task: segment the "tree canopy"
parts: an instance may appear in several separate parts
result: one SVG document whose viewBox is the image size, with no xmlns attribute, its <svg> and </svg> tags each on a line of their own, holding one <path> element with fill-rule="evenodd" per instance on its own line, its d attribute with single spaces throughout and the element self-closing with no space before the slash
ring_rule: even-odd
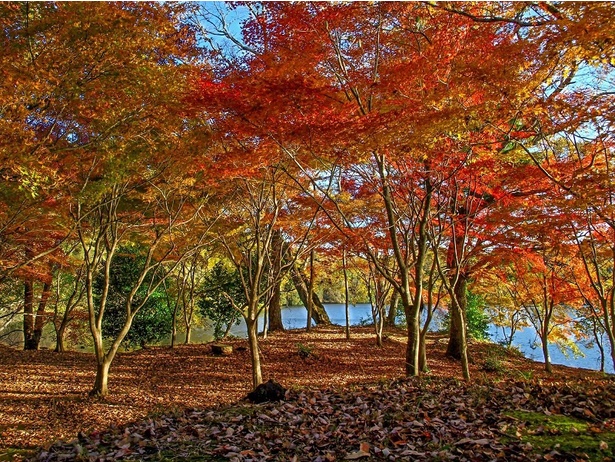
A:
<svg viewBox="0 0 615 462">
<path fill-rule="evenodd" d="M 258 316 L 273 307 L 285 280 L 302 286 L 312 309 L 314 254 L 326 255 L 332 269 L 349 255 L 370 271 L 369 286 L 383 308 L 394 298 L 403 307 L 407 329 L 406 374 L 419 375 L 425 370 L 425 310 L 444 305 L 451 315 L 448 354 L 460 360 L 465 377 L 469 379 L 467 336 L 468 310 L 474 317 L 476 300 L 485 300 L 498 324 L 521 315 L 539 331 L 548 368 L 547 343 L 564 341 L 589 322 L 606 338 L 615 364 L 615 163 L 613 133 L 615 14 L 613 3 L 275 2 L 199 5 L 190 3 L 8 3 L 0 5 L 0 102 L 0 291 L 24 284 L 24 337 L 36 340 L 46 320 L 51 284 L 63 273 L 77 274 L 97 358 L 96 394 L 106 394 L 108 369 L 122 341 L 136 338 L 139 318 L 151 322 L 149 300 L 158 300 L 167 285 L 164 322 L 175 324 L 182 313 L 189 333 L 198 286 L 196 273 L 205 274 L 209 257 L 224 261 L 205 282 L 208 292 L 199 306 L 207 312 L 215 308 L 227 323 L 242 315 L 248 326 L 254 386 L 262 381 L 257 332 Z M 120 248 L 133 248 L 138 271 L 130 271 Z M 223 298 L 209 292 L 218 278 L 223 286 Z M 103 341 L 102 326 L 113 326 L 112 335 Z M 1 314 L 15 312 L 14 301 Z M 221 272 L 235 266 L 235 276 Z"/>
</svg>

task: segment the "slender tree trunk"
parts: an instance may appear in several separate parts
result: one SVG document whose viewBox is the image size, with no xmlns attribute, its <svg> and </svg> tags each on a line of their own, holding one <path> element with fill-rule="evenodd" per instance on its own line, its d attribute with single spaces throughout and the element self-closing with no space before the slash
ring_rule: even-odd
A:
<svg viewBox="0 0 615 462">
<path fill-rule="evenodd" d="M 290 271 L 291 279 L 303 304 L 307 310 L 308 304 L 308 284 L 304 277 L 298 269 L 293 266 Z M 316 293 L 312 293 L 313 310 L 312 315 L 312 320 L 318 325 L 330 325 L 331 323 L 330 319 L 321 301 Z"/>
<path fill-rule="evenodd" d="M 421 333 L 419 343 L 419 367 L 422 372 L 428 372 L 427 360 L 426 339 L 426 334 Z"/>
<path fill-rule="evenodd" d="M 552 368 L 549 350 L 548 345 L 548 334 L 545 335 L 545 333 L 541 333 L 541 337 L 542 349 L 545 366 L 545 371 L 548 373 L 552 373 Z"/>
<path fill-rule="evenodd" d="M 268 309 L 269 313 L 269 332 L 280 332 L 285 330 L 283 326 L 281 304 L 282 265 L 283 241 L 281 231 L 275 230 L 272 236 L 272 273 L 276 279 L 272 289 L 272 294 Z"/>
<path fill-rule="evenodd" d="M 550 325 L 554 309 L 554 304 L 553 300 L 549 298 L 547 294 L 545 289 L 543 301 L 545 309 L 545 314 L 543 322 L 540 333 L 543 354 L 545 365 L 545 371 L 548 373 L 552 373 L 552 368 L 550 355 L 548 347 L 549 345 L 549 335 Z"/>
<path fill-rule="evenodd" d="M 29 350 L 36 349 L 34 346 L 34 312 L 33 308 L 34 298 L 34 286 L 32 278 L 29 278 L 24 281 L 24 306 L 23 310 L 24 314 L 23 328 L 24 338 L 24 350 Z"/>
<path fill-rule="evenodd" d="M 227 338 L 230 333 L 232 327 L 234 323 L 232 322 L 228 322 L 225 331 L 221 339 L 222 340 Z"/>
<path fill-rule="evenodd" d="M 262 383 L 261 363 L 258 342 L 258 325 L 257 319 L 246 318 L 246 321 L 248 333 L 249 346 L 251 358 L 253 386 L 255 388 Z"/>
<path fill-rule="evenodd" d="M 45 322 L 45 310 L 49 299 L 51 295 L 52 284 L 50 280 L 44 283 L 42 294 L 40 298 L 36 315 L 34 329 L 33 334 L 33 349 L 38 350 L 39 348 Z"/>
<path fill-rule="evenodd" d="M 395 327 L 396 318 L 397 314 L 397 306 L 399 298 L 399 295 L 397 291 L 393 289 L 390 300 L 389 311 L 388 310 L 386 325 L 389 327 Z"/>
<path fill-rule="evenodd" d="M 420 324 L 419 311 L 412 305 L 404 303 L 407 322 L 407 336 L 408 340 L 406 352 L 406 376 L 419 376 L 421 371 L 419 358 L 420 346 Z"/>
<path fill-rule="evenodd" d="M 177 340 L 177 312 L 178 311 L 174 310 L 172 318 L 172 327 L 171 344 L 171 348 L 175 348 Z"/>
<path fill-rule="evenodd" d="M 460 273 L 455 276 L 454 285 L 450 293 L 451 297 L 450 309 L 451 311 L 451 330 L 449 334 L 449 342 L 446 354 L 461 361 L 463 375 L 466 380 L 470 379 L 468 352 L 467 349 L 467 328 L 466 324 L 467 294 L 467 285 L 468 279 L 466 273 Z"/>
<path fill-rule="evenodd" d="M 347 270 L 346 249 L 343 249 L 342 256 L 343 271 L 344 283 L 344 289 L 345 311 L 345 332 L 346 340 L 350 340 L 350 330 L 349 307 L 349 286 Z"/>
<path fill-rule="evenodd" d="M 615 270 L 613 276 L 613 286 L 609 291 L 607 297 L 603 299 L 602 303 L 603 307 L 603 320 L 610 346 L 610 354 L 613 366 L 615 369 Z M 614 249 L 614 261 L 615 259 L 615 247 Z"/>
<path fill-rule="evenodd" d="M 428 369 L 427 364 L 427 360 L 426 339 L 433 316 L 434 309 L 430 303 L 428 303 L 426 321 L 421 329 L 420 336 L 420 342 L 419 346 L 420 350 L 419 357 L 419 366 L 422 372 L 427 372 Z"/>
<path fill-rule="evenodd" d="M 376 342 L 378 347 L 382 347 L 383 345 L 383 336 L 384 318 L 380 317 L 377 322 L 376 329 Z"/>
<path fill-rule="evenodd" d="M 313 299 L 314 293 L 314 249 L 312 249 L 310 253 L 310 276 L 308 286 L 308 301 L 307 308 L 308 312 L 306 329 L 309 333 L 311 329 L 311 324 L 314 308 L 314 303 Z"/>
<path fill-rule="evenodd" d="M 262 335 L 263 339 L 266 339 L 268 334 L 269 314 L 268 310 L 269 306 L 265 306 L 263 312 L 263 324 Z"/>
<path fill-rule="evenodd" d="M 56 346 L 54 351 L 57 352 L 64 352 L 66 351 L 65 342 L 65 333 L 67 325 L 67 323 L 63 322 L 62 322 L 56 332 Z"/>
<path fill-rule="evenodd" d="M 67 328 L 70 321 L 70 314 L 75 307 L 76 306 L 69 302 L 66 307 L 66 308 L 59 325 L 56 329 L 56 343 L 55 352 L 62 352 L 66 351 L 65 338 Z"/>
<path fill-rule="evenodd" d="M 458 332 L 458 343 L 463 376 L 465 380 L 470 380 L 469 363 L 467 349 L 467 339 L 466 335 L 467 329 L 464 315 L 465 309 L 460 308 L 458 300 L 453 300 L 452 305 L 456 305 L 456 309 L 453 310 L 453 314 L 459 327 Z"/>
<path fill-rule="evenodd" d="M 185 335 L 184 344 L 187 345 L 191 343 L 192 321 L 193 317 L 194 305 L 193 306 L 194 301 L 192 295 L 193 290 L 191 290 L 191 295 L 189 300 L 186 300 L 185 291 L 183 293 L 182 303 L 184 324 L 185 324 Z"/>
</svg>

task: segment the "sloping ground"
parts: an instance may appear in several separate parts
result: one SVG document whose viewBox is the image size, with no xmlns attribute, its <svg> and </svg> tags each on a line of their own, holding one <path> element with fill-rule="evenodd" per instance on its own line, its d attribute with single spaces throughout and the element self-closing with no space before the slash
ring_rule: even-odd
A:
<svg viewBox="0 0 615 462">
<path fill-rule="evenodd" d="M 77 353 L 56 354 L 50 351 L 27 352 L 5 349 L 0 350 L 0 448 L 33 448 L 41 446 L 48 449 L 54 440 L 73 440 L 79 432 L 87 436 L 83 444 L 95 444 L 96 439 L 86 435 L 110 429 L 115 431 L 124 425 L 172 410 L 195 409 L 211 409 L 180 417 L 190 421 L 209 415 L 219 419 L 213 406 L 222 406 L 239 401 L 250 390 L 250 375 L 248 351 L 237 351 L 230 357 L 213 357 L 207 344 L 175 348 L 153 348 L 120 355 L 112 367 L 110 382 L 111 396 L 103 400 L 88 397 L 87 393 L 95 378 L 91 354 Z M 301 398 L 301 387 L 335 388 L 339 390 L 350 390 L 362 385 L 400 377 L 403 373 L 405 344 L 402 332 L 391 332 L 383 348 L 376 348 L 370 329 L 356 329 L 350 342 L 345 341 L 341 328 L 317 329 L 309 334 L 299 331 L 271 336 L 262 342 L 264 378 L 273 378 L 292 389 L 290 402 L 284 405 L 304 408 L 310 397 Z M 479 382 L 507 379 L 503 387 L 507 389 L 511 378 L 540 380 L 544 375 L 540 370 L 541 365 L 516 356 L 505 356 L 496 348 L 487 344 L 477 343 L 471 346 L 476 361 L 471 370 Z M 444 356 L 445 339 L 435 336 L 430 338 L 429 377 L 460 378 L 459 365 Z M 554 377 L 546 379 L 554 383 L 579 377 L 595 390 L 603 390 L 604 384 L 597 373 L 567 368 L 557 367 Z M 341 439 L 336 457 L 343 451 L 359 451 L 351 440 L 342 448 Z M 315 354 L 304 360 L 297 353 L 307 347 Z M 411 387 L 420 387 L 431 382 L 423 379 Z M 234 340 L 233 346 L 246 346 L 245 340 Z M 277 412 L 293 414 L 292 409 L 279 408 Z M 375 455 L 376 444 L 370 442 L 370 454 Z M 136 455 L 131 443 L 126 452 Z M 443 391 L 453 397 L 458 391 Z M 160 417 L 162 423 L 172 417 Z M 233 430 L 232 434 L 241 434 L 241 430 Z M 234 452 L 230 449 L 221 456 Z"/>
<path fill-rule="evenodd" d="M 381 460 L 469 460 L 473 461 L 594 460 L 612 460 L 615 435 L 610 429 L 615 415 L 615 383 L 588 394 L 578 387 L 541 385 L 509 381 L 492 384 L 467 385 L 455 379 L 439 378 L 430 379 L 401 379 L 372 386 L 357 387 L 351 391 L 327 390 L 303 390 L 287 392 L 287 401 L 262 405 L 241 404 L 214 410 L 191 410 L 174 415 L 158 416 L 110 433 L 82 436 L 72 443 L 55 445 L 39 454 L 37 460 L 55 461 L 81 457 L 85 460 L 171 460 L 290 461 Z M 535 415 L 547 416 L 560 411 L 594 422 L 589 428 L 586 420 L 567 418 L 568 426 L 577 426 L 576 433 L 563 434 L 563 430 L 545 421 L 541 430 L 516 416 L 520 407 L 529 420 Z M 546 436 L 533 444 L 523 437 L 540 433 Z"/>
</svg>

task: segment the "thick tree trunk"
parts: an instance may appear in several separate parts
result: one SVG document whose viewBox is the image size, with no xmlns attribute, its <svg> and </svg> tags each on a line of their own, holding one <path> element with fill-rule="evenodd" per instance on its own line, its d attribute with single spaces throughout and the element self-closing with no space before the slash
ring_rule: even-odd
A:
<svg viewBox="0 0 615 462">
<path fill-rule="evenodd" d="M 108 395 L 108 382 L 109 372 L 111 361 L 107 361 L 106 359 L 98 362 L 96 376 L 94 385 L 90 393 L 91 396 L 98 396 L 103 397 Z"/>
<path fill-rule="evenodd" d="M 413 308 L 414 306 L 407 304 L 410 306 L 405 307 L 405 311 L 407 322 L 407 336 L 408 340 L 406 352 L 406 376 L 419 376 L 421 371 L 419 357 L 420 347 L 420 326 L 419 311 Z"/>
<path fill-rule="evenodd" d="M 191 326 L 189 323 L 186 327 L 184 344 L 186 345 L 190 344 L 191 340 Z"/>
<path fill-rule="evenodd" d="M 274 285 L 272 297 L 270 301 L 269 308 L 269 332 L 277 332 L 284 331 L 284 328 L 282 320 L 281 299 L 281 280 Z"/>
<path fill-rule="evenodd" d="M 304 277 L 297 268 L 292 267 L 290 273 L 292 281 L 302 302 L 307 310 L 308 304 L 308 295 L 307 282 Z M 330 319 L 324 307 L 317 294 L 313 292 L 312 297 L 313 305 L 312 320 L 318 325 L 330 325 L 331 323 Z"/>
<path fill-rule="evenodd" d="M 464 274 L 460 274 L 453 288 L 454 293 L 457 303 L 450 302 L 450 323 L 449 340 L 447 348 L 446 355 L 458 360 L 462 359 L 462 334 L 465 334 L 462 327 L 465 326 L 467 302 L 467 278 Z"/>
</svg>

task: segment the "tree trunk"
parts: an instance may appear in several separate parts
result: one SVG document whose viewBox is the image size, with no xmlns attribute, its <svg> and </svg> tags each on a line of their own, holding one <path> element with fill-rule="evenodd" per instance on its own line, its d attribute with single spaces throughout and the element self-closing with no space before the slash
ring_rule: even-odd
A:
<svg viewBox="0 0 615 462">
<path fill-rule="evenodd" d="M 33 280 L 29 278 L 24 281 L 24 306 L 23 310 L 24 314 L 23 328 L 24 338 L 24 350 L 32 350 L 37 348 L 34 345 L 34 314 L 33 307 L 34 293 Z"/>
<path fill-rule="evenodd" d="M 377 321 L 376 328 L 376 343 L 378 347 L 382 347 L 383 345 L 383 326 L 384 328 L 383 318 L 381 318 Z"/>
<path fill-rule="evenodd" d="M 467 327 L 466 322 L 467 300 L 467 287 L 468 279 L 466 273 L 458 273 L 452 289 L 450 307 L 451 312 L 450 321 L 451 328 L 449 335 L 449 341 L 446 354 L 450 357 L 460 360 L 462 364 L 462 371 L 463 375 L 466 380 L 470 380 L 469 367 L 469 361 L 467 349 Z"/>
<path fill-rule="evenodd" d="M 297 268 L 293 266 L 290 271 L 291 279 L 303 304 L 307 309 L 308 303 L 308 294 L 307 283 L 304 277 Z M 318 325 L 330 325 L 331 323 L 330 319 L 324 307 L 317 294 L 313 292 L 312 297 L 313 305 L 312 320 Z"/>
<path fill-rule="evenodd" d="M 276 279 L 272 288 L 272 294 L 268 309 L 269 313 L 269 332 L 280 332 L 284 330 L 282 319 L 281 305 L 282 263 L 283 241 L 281 231 L 275 230 L 272 236 L 272 273 Z"/>
<path fill-rule="evenodd" d="M 284 328 L 282 320 L 281 303 L 281 281 L 279 281 L 274 285 L 273 290 L 272 297 L 269 304 L 269 332 L 279 332 L 284 331 Z"/>
<path fill-rule="evenodd" d="M 349 286 L 347 270 L 346 249 L 343 249 L 342 258 L 343 269 L 344 285 L 345 314 L 345 332 L 346 340 L 350 340 L 350 331 L 349 308 Z"/>
<path fill-rule="evenodd" d="M 258 334 L 257 319 L 246 318 L 246 321 L 248 333 L 249 346 L 251 358 L 253 385 L 253 390 L 262 383 L 262 379 L 261 364 L 258 343 Z"/>
<path fill-rule="evenodd" d="M 314 300 L 313 302 L 314 294 L 314 249 L 312 249 L 310 253 L 310 276 L 308 284 L 307 292 L 308 298 L 306 307 L 308 312 L 307 319 L 306 331 L 310 332 L 311 328 L 312 316 L 314 309 Z"/>
<path fill-rule="evenodd" d="M 465 310 L 458 306 L 458 301 L 454 299 L 452 304 L 457 306 L 453 311 L 453 314 L 456 319 L 458 327 L 458 344 L 463 376 L 465 380 L 470 380 L 469 363 L 467 349 L 467 339 L 466 334 L 467 330 L 465 316 Z"/>
<path fill-rule="evenodd" d="M 422 372 L 428 372 L 427 362 L 426 339 L 426 333 L 421 332 L 420 336 L 419 345 L 419 367 Z"/>
<path fill-rule="evenodd" d="M 386 322 L 387 327 L 395 327 L 396 324 L 397 306 L 399 298 L 399 295 L 397 291 L 393 289 L 391 294 L 389 310 L 387 315 Z"/>
<path fill-rule="evenodd" d="M 64 352 L 66 351 L 65 342 L 65 333 L 67 325 L 63 320 L 56 332 L 56 346 L 54 351 L 57 352 Z"/>
<path fill-rule="evenodd" d="M 406 376 L 419 376 L 421 371 L 419 357 L 420 323 L 419 314 L 419 310 L 414 309 L 414 307 L 408 303 L 405 307 L 405 311 L 407 322 L 407 337 L 408 339 L 406 353 Z"/>
<path fill-rule="evenodd" d="M 427 362 L 426 339 L 429 328 L 433 315 L 434 308 L 431 303 L 431 295 L 427 307 L 427 313 L 425 321 L 421 329 L 420 333 L 419 350 L 420 348 L 419 357 L 419 366 L 422 372 L 428 372 Z"/>
<path fill-rule="evenodd" d="M 467 297 L 467 278 L 462 272 L 458 277 L 453 288 L 454 296 L 457 303 L 451 301 L 450 306 L 450 323 L 449 340 L 447 348 L 446 355 L 460 361 L 462 357 L 462 333 L 465 338 L 465 333 L 462 328 L 465 324 L 466 317 Z"/>
<path fill-rule="evenodd" d="M 33 349 L 38 350 L 39 348 L 45 322 L 45 310 L 49 299 L 51 295 L 51 291 L 52 287 L 51 280 L 44 283 L 42 294 L 40 298 L 35 320 L 33 335 Z"/>
<path fill-rule="evenodd" d="M 191 288 L 190 298 L 186 301 L 186 291 L 184 290 L 182 294 L 182 306 L 183 316 L 185 328 L 185 337 L 184 344 L 187 345 L 191 343 L 192 321 L 194 312 L 193 289 Z"/>
<path fill-rule="evenodd" d="M 176 301 L 174 309 L 172 315 L 172 322 L 171 343 L 171 348 L 175 348 L 177 340 L 177 332 L 178 334 L 177 325 L 177 317 L 179 306 L 179 301 Z"/>
<path fill-rule="evenodd" d="M 99 361 L 97 365 L 97 370 L 96 374 L 95 383 L 90 393 L 91 396 L 98 396 L 103 397 L 108 395 L 108 382 L 109 372 L 111 361 L 103 360 L 104 361 Z"/>
<path fill-rule="evenodd" d="M 220 340 L 223 340 L 227 338 L 230 333 L 231 330 L 234 323 L 235 322 L 228 322 L 224 334 Z"/>
<path fill-rule="evenodd" d="M 269 315 L 268 310 L 269 306 L 265 306 L 263 310 L 263 324 L 262 335 L 263 339 L 266 339 L 268 334 Z"/>
<path fill-rule="evenodd" d="M 542 350 L 544 359 L 545 367 L 545 371 L 548 373 L 552 373 L 552 368 L 548 346 L 548 335 L 541 334 L 541 336 Z"/>
</svg>

